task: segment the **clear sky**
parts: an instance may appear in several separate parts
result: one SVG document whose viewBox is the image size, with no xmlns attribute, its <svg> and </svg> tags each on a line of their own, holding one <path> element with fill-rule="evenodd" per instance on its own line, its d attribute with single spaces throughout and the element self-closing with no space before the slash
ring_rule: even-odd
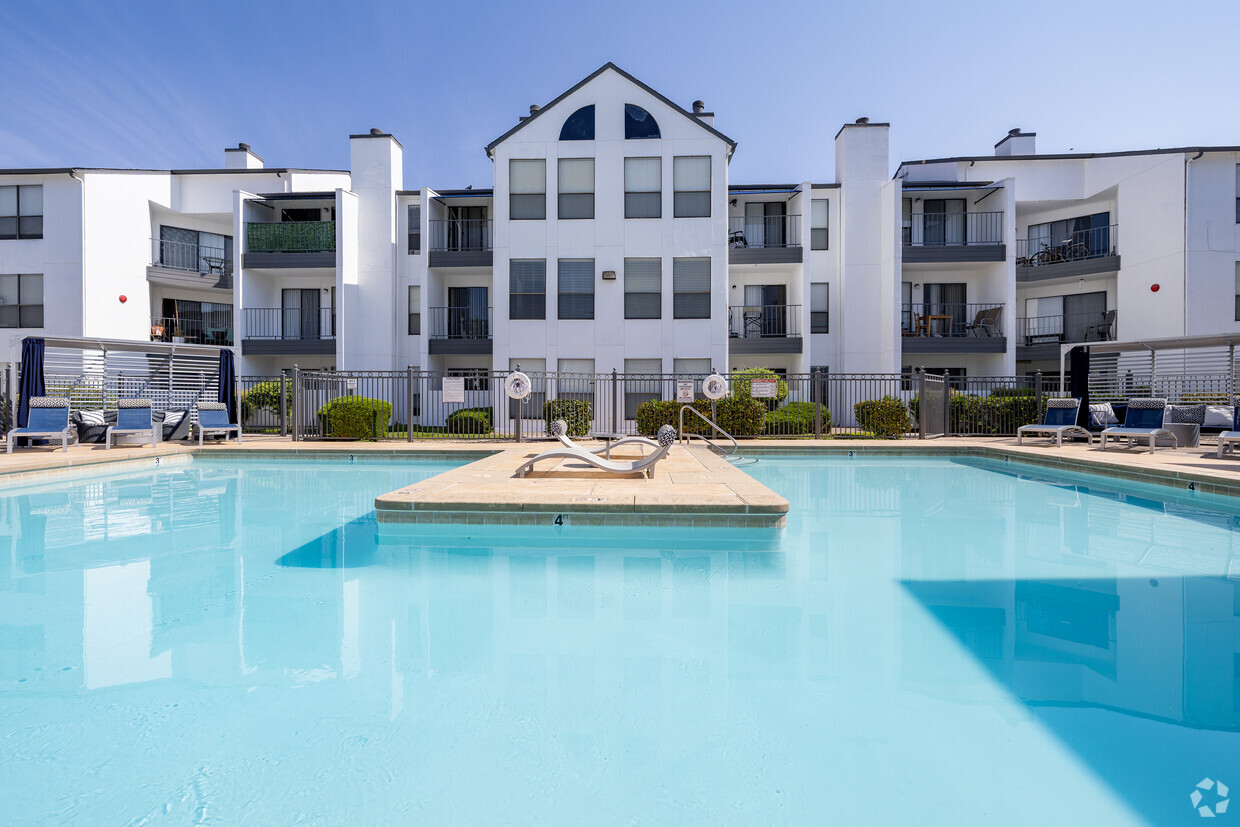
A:
<svg viewBox="0 0 1240 827">
<path fill-rule="evenodd" d="M 0 168 L 83 166 L 190 168 L 222 165 L 223 148 L 245 140 L 272 166 L 348 168 L 348 134 L 379 127 L 403 141 L 406 187 L 489 186 L 492 168 L 481 147 L 511 127 L 531 103 L 545 103 L 609 60 L 686 107 L 701 98 L 716 115 L 715 126 L 740 143 L 730 171 L 732 182 L 833 181 L 833 137 L 841 124 L 864 115 L 891 123 L 892 160 L 987 153 L 1011 126 L 1037 131 L 1039 152 L 1095 151 L 1188 145 L 1240 145 L 1240 2 L 1006 2 L 749 0 L 745 2 L 470 2 L 175 2 L 5 2 L 0 8 Z"/>
</svg>

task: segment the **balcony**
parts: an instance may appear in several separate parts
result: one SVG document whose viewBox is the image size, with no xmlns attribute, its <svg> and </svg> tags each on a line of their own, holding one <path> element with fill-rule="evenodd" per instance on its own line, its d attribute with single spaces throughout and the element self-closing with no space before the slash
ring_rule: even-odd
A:
<svg viewBox="0 0 1240 827">
<path fill-rule="evenodd" d="M 991 303 L 921 303 L 903 305 L 901 318 L 902 334 L 902 352 L 907 353 L 950 353 L 954 354 L 1007 352 L 1007 338 L 1004 332 L 1003 304 Z"/>
<path fill-rule="evenodd" d="M 245 334 L 242 343 L 242 353 L 246 355 L 280 355 L 335 354 L 335 308 L 245 308 L 242 310 Z"/>
<path fill-rule="evenodd" d="M 800 263 L 803 259 L 800 233 L 801 215 L 778 215 L 774 216 L 736 216 L 728 218 L 729 262 L 734 264 L 747 263 Z"/>
<path fill-rule="evenodd" d="M 154 317 L 151 321 L 150 340 L 154 342 L 184 343 L 217 346 L 231 346 L 233 342 L 232 313 L 208 313 L 204 318 L 166 317 Z"/>
<path fill-rule="evenodd" d="M 430 241 L 428 267 L 491 267 L 493 263 L 493 225 L 490 219 L 429 220 Z"/>
<path fill-rule="evenodd" d="M 336 221 L 309 221 L 302 222 L 246 223 L 247 247 L 243 264 L 248 268 L 312 268 L 335 267 Z"/>
<path fill-rule="evenodd" d="M 729 352 L 736 354 L 802 353 L 803 348 L 801 329 L 801 305 L 751 305 L 729 307 Z"/>
<path fill-rule="evenodd" d="M 491 354 L 493 349 L 490 317 L 492 313 L 490 308 L 458 307 L 429 307 L 428 345 L 430 354 Z"/>
<path fill-rule="evenodd" d="M 1017 323 L 1017 359 L 1023 361 L 1058 359 L 1061 345 L 1082 342 L 1115 340 L 1117 311 L 1113 309 L 1105 311 L 1018 318 Z"/>
<path fill-rule="evenodd" d="M 902 258 L 905 263 L 969 262 L 993 262 L 1006 260 L 1006 247 L 1004 240 L 1004 211 L 988 212 L 916 213 L 902 215 Z"/>
<path fill-rule="evenodd" d="M 194 289 L 216 289 L 231 290 L 233 286 L 233 262 L 231 249 L 163 239 L 152 239 L 152 264 L 148 267 L 147 280 L 154 283 Z"/>
<path fill-rule="evenodd" d="M 1048 238 L 1025 238 L 1016 240 L 1016 281 L 1025 283 L 1062 278 L 1080 278 L 1087 275 L 1113 272 L 1121 269 L 1117 242 L 1118 224 L 1077 231 L 1056 241 Z"/>
</svg>

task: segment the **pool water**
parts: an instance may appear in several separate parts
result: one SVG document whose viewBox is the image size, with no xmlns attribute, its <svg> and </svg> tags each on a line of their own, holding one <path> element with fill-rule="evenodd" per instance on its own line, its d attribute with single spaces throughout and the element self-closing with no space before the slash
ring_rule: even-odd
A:
<svg viewBox="0 0 1240 827">
<path fill-rule="evenodd" d="M 529 530 L 463 526 L 454 541 L 377 538 L 372 498 L 450 468 L 453 462 L 196 461 L 190 466 L 10 492 L 0 498 L 0 823 L 128 823 L 801 824 L 1174 824 L 1200 821 L 1190 795 L 1205 778 L 1240 785 L 1240 565 L 1236 515 L 1198 498 L 978 461 L 765 457 L 745 470 L 790 499 L 789 525 L 767 551 L 728 531 L 611 529 L 601 549 L 585 527 Z M 1198 806 L 1219 807 L 1224 799 L 1212 784 Z"/>
</svg>

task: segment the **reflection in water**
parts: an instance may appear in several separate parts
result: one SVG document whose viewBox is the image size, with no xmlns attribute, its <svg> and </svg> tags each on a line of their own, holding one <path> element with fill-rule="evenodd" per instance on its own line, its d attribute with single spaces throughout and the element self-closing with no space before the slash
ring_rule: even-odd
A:
<svg viewBox="0 0 1240 827">
<path fill-rule="evenodd" d="M 377 519 L 373 511 L 324 534 L 279 557 L 278 562 L 283 566 L 310 568 L 354 568 L 374 565 L 378 556 L 379 548 L 377 541 Z"/>
</svg>

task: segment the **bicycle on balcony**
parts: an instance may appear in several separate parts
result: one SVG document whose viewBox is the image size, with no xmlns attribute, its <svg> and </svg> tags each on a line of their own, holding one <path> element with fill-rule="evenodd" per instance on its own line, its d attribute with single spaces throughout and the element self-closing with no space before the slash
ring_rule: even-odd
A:
<svg viewBox="0 0 1240 827">
<path fill-rule="evenodd" d="M 1089 246 L 1083 242 L 1068 238 L 1061 244 L 1055 247 L 1043 241 L 1040 250 L 1029 257 L 1029 265 L 1036 266 L 1058 263 L 1078 261 L 1088 258 L 1091 254 Z"/>
</svg>

